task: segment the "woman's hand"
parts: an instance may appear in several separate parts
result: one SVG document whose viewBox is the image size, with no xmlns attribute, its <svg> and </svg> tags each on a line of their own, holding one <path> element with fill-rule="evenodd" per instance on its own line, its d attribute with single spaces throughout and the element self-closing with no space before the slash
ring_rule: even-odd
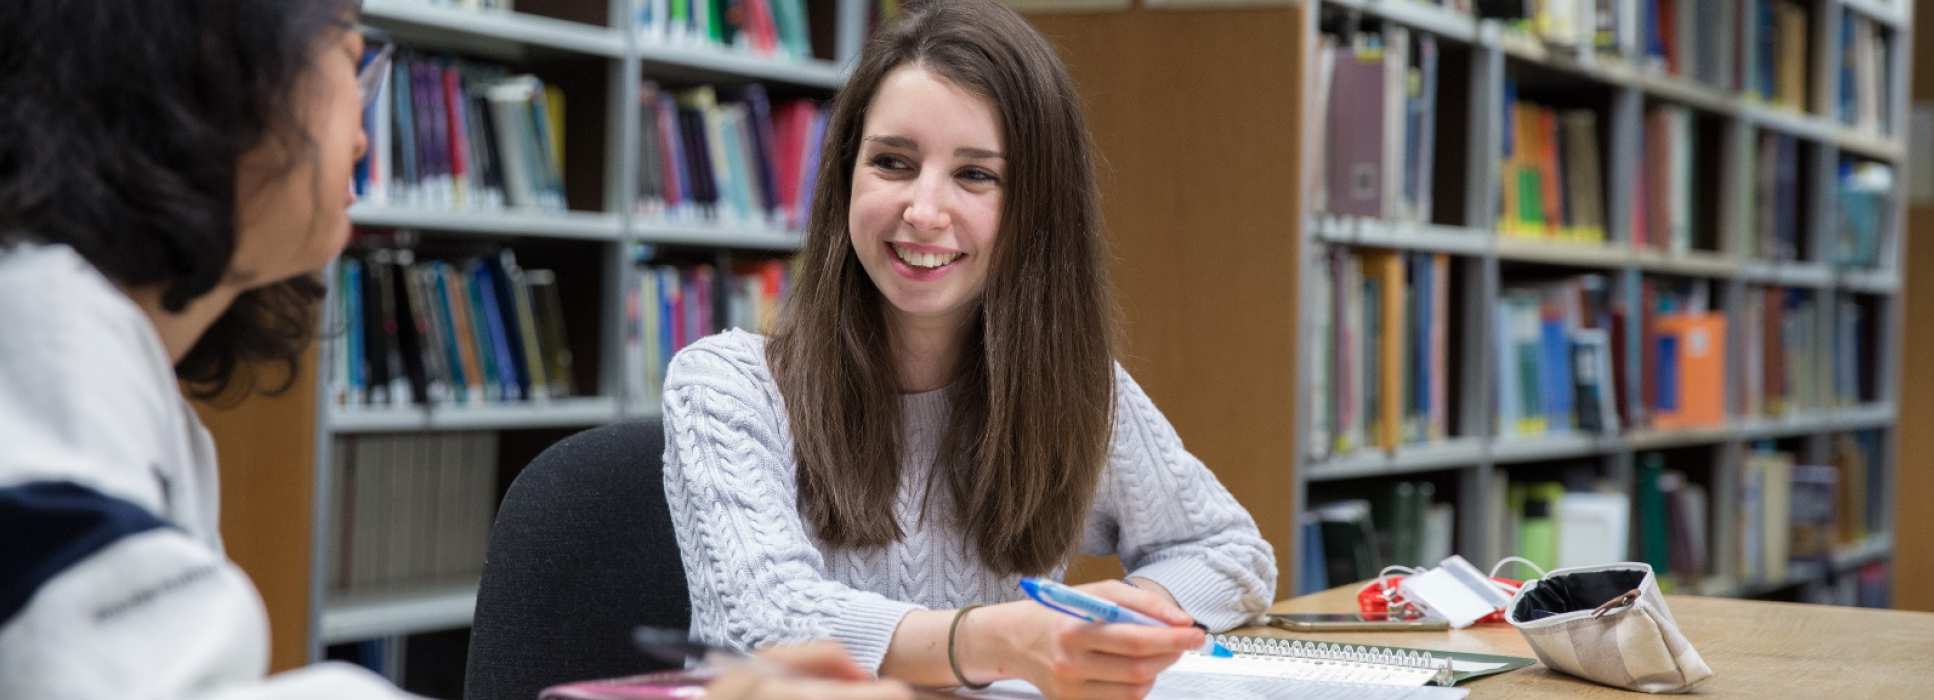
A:
<svg viewBox="0 0 1934 700">
<path fill-rule="evenodd" d="M 1206 633 L 1192 626 L 1192 619 L 1164 595 L 1113 580 L 1076 587 L 1175 626 L 1169 627 L 1089 623 L 1029 601 L 992 606 L 971 612 L 963 622 L 963 641 L 971 645 L 959 651 L 969 680 L 1016 677 L 1027 680 L 1049 698 L 1090 699 L 1141 698 L 1148 693 L 1158 675 L 1187 651 L 1202 647 Z"/>
<path fill-rule="evenodd" d="M 853 663 L 840 645 L 832 642 L 816 642 L 804 646 L 776 647 L 759 652 L 759 656 L 793 675 L 782 675 L 753 668 L 743 668 L 732 670 L 708 685 L 706 700 L 816 700 L 820 699 L 889 700 L 909 700 L 914 697 L 911 687 L 896 680 L 879 680 Z"/>
</svg>

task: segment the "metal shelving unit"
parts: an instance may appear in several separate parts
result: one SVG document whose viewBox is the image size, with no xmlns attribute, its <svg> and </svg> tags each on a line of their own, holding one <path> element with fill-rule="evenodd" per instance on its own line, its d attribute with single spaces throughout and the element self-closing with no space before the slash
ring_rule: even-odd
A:
<svg viewBox="0 0 1934 700">
<path fill-rule="evenodd" d="M 844 83 L 846 72 L 841 65 L 830 61 L 772 59 L 705 44 L 673 44 L 651 43 L 642 40 L 636 44 L 637 56 L 644 62 L 647 72 L 675 73 L 678 77 L 718 82 L 771 82 L 826 89 L 835 89 Z"/>
<path fill-rule="evenodd" d="M 865 0 L 841 0 L 822 11 L 836 12 L 835 61 L 775 58 L 699 43 L 664 44 L 632 30 L 637 0 L 607 0 L 607 17 L 601 26 L 531 14 L 525 2 L 521 12 L 475 11 L 418 0 L 365 0 L 362 19 L 406 45 L 473 55 L 510 64 L 563 61 L 574 65 L 603 63 L 605 78 L 602 106 L 589 96 L 575 96 L 571 108 L 604 110 L 603 208 L 595 211 L 550 211 L 510 208 L 484 211 L 359 204 L 349 212 L 357 225 L 416 230 L 457 238 L 552 239 L 599 247 L 605 280 L 599 312 L 601 366 L 589 396 L 512 404 L 364 407 L 336 406 L 327 391 L 319 391 L 312 562 L 309 658 L 321 659 L 323 645 L 468 626 L 475 603 L 475 580 L 348 595 L 329 590 L 324 579 L 332 549 L 331 444 L 336 436 L 403 432 L 486 431 L 586 427 L 659 415 L 656 397 L 637 396 L 624 380 L 630 363 L 643 361 L 624 352 L 624 290 L 637 273 L 630 261 L 634 244 L 659 245 L 712 251 L 725 262 L 735 250 L 765 254 L 794 252 L 802 245 L 799 233 L 710 221 L 669 223 L 636 215 L 635 180 L 639 139 L 639 85 L 643 79 L 728 85 L 763 81 L 828 94 L 845 81 L 845 65 L 857 53 L 865 26 Z"/>
<path fill-rule="evenodd" d="M 510 208 L 495 210 L 440 210 L 401 206 L 374 206 L 359 204 L 350 209 L 352 223 L 364 226 L 411 229 L 493 236 L 617 241 L 625 236 L 619 216 L 600 212 L 552 212 L 539 210 Z"/>
<path fill-rule="evenodd" d="M 518 12 L 464 10 L 451 5 L 438 5 L 419 0 L 365 0 L 362 11 L 365 22 L 382 25 L 403 41 L 422 40 L 435 45 L 501 57 L 522 58 L 535 49 L 622 59 L 628 47 L 622 33 L 609 28 Z"/>
<path fill-rule="evenodd" d="M 331 433 L 338 435 L 393 432 L 417 432 L 524 429 L 593 426 L 620 419 L 618 400 L 606 396 L 542 401 L 493 404 L 418 406 L 413 405 L 379 408 L 334 408 L 323 418 Z"/>
<path fill-rule="evenodd" d="M 1642 156 L 1643 107 L 1653 100 L 1685 105 L 1722 124 L 1729 154 L 1735 154 L 1760 130 L 1789 134 L 1813 145 L 1804 173 L 1810 237 L 1823 244 L 1834 222 L 1834 167 L 1843 155 L 1905 166 L 1905 41 L 1890 44 L 1893 134 L 1858 133 L 1829 116 L 1788 111 L 1641 66 L 1634 44 L 1614 54 L 1551 46 L 1514 29 L 1412 0 L 1307 0 L 1302 46 L 1314 46 L 1325 9 L 1352 12 L 1437 36 L 1441 49 L 1470 57 L 1441 65 L 1467 67 L 1470 75 L 1444 79 L 1440 85 L 1470 85 L 1453 103 L 1469 110 L 1468 133 L 1439 133 L 1439 143 L 1462 141 L 1468 150 L 1461 174 L 1466 196 L 1455 225 L 1353 219 L 1314 211 L 1299 223 L 1301 298 L 1312 299 L 1319 251 L 1329 247 L 1361 247 L 1450 254 L 1461 276 L 1462 303 L 1453 321 L 1468 329 L 1492 329 L 1502 283 L 1500 268 L 1528 264 L 1604 272 L 1617 300 L 1635 309 L 1641 280 L 1657 275 L 1708 280 L 1715 293 L 1715 309 L 1737 319 L 1741 305 L 1723 303 L 1755 285 L 1812 289 L 1825 301 L 1846 294 L 1866 295 L 1877 305 L 1875 369 L 1879 394 L 1870 404 L 1821 408 L 1774 418 L 1745 416 L 1736 378 L 1728 377 L 1726 424 L 1697 430 L 1638 430 L 1609 435 L 1562 433 L 1528 437 L 1496 437 L 1492 402 L 1494 333 L 1478 331 L 1453 344 L 1453 386 L 1466 388 L 1448 398 L 1461 423 L 1444 441 L 1404 445 L 1391 453 L 1368 448 L 1333 456 L 1308 449 L 1314 390 L 1311 352 L 1298 353 L 1297 474 L 1290 492 L 1302 514 L 1339 480 L 1424 474 L 1450 477 L 1458 509 L 1456 551 L 1484 565 L 1509 552 L 1488 524 L 1490 493 L 1508 466 L 1567 460 L 1593 460 L 1613 482 L 1631 486 L 1638 454 L 1659 450 L 1711 448 L 1712 523 L 1732 523 L 1739 476 L 1750 445 L 1759 440 L 1799 438 L 1801 461 L 1825 460 L 1830 434 L 1880 429 L 1884 452 L 1895 428 L 1900 327 L 1900 240 L 1905 207 L 1904 186 L 1895 192 L 1892 243 L 1878 269 L 1844 269 L 1833 264 L 1823 245 L 1808 245 L 1800 260 L 1774 262 L 1747 256 L 1740 233 L 1750 192 L 1748 178 L 1720 176 L 1718 250 L 1675 255 L 1631 248 L 1625 241 Z M 1608 240 L 1602 243 L 1529 240 L 1495 234 L 1504 78 L 1513 70 L 1534 70 L 1578 77 L 1575 90 L 1604 92 L 1601 124 L 1609 140 L 1605 153 Z M 1879 0 L 1812 0 L 1832 23 L 1814 36 L 1837 36 L 1840 6 L 1879 19 L 1895 31 L 1907 31 L 1911 10 L 1906 2 Z M 1724 556 L 1713 556 L 1717 574 L 1696 589 L 1715 595 L 1753 595 L 1810 582 L 1825 574 L 1800 566 L 1787 581 L 1741 583 Z M 1842 571 L 1891 556 L 1892 536 L 1885 531 L 1837 553 L 1829 568 Z M 1739 545 L 1726 528 L 1714 527 L 1710 551 L 1726 551 Z M 1317 336 L 1309 314 L 1301 314 L 1297 347 L 1309 348 Z M 1836 91 L 1837 71 L 1815 70 L 1813 90 Z M 1727 347 L 1728 372 L 1742 366 L 1743 348 Z M 1304 178 L 1323 178 L 1322 163 L 1305 163 Z M 1639 319 L 1627 317 L 1627 337 L 1637 337 Z M 1299 552 L 1280 552 L 1283 561 L 1302 561 Z M 1637 359 L 1629 357 L 1628 375 L 1637 376 Z M 1639 404 L 1635 381 L 1628 402 Z M 1305 114 L 1316 107 L 1306 95 Z"/>
<path fill-rule="evenodd" d="M 330 598 L 320 619 L 317 635 L 322 645 L 373 638 L 406 635 L 468 626 L 472 619 L 478 587 L 472 583 L 435 587 L 418 588 Z"/>
<path fill-rule="evenodd" d="M 797 251 L 803 244 L 803 233 L 773 230 L 757 227 L 734 227 L 709 224 L 638 223 L 634 224 L 633 240 L 642 243 L 670 245 L 713 247 L 750 250 Z"/>
</svg>

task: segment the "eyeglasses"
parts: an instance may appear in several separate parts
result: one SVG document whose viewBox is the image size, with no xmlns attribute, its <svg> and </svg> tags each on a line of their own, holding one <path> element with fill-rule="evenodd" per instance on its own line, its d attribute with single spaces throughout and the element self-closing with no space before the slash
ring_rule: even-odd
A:
<svg viewBox="0 0 1934 700">
<path fill-rule="evenodd" d="M 371 56 L 365 60 L 357 75 L 357 81 L 363 109 L 367 110 L 374 102 L 390 72 L 391 61 L 395 47 L 380 31 L 366 28 L 363 32 L 366 46 L 379 46 Z"/>
</svg>

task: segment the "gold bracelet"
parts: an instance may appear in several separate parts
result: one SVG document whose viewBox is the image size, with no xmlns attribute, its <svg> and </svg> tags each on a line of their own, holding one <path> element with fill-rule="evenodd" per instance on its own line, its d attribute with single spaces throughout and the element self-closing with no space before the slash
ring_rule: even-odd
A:
<svg viewBox="0 0 1934 700">
<path fill-rule="evenodd" d="M 962 687 L 973 690 L 987 689 L 991 683 L 974 684 L 965 678 L 957 659 L 956 648 L 957 631 L 961 621 L 967 613 L 982 605 L 975 604 L 963 607 L 956 612 L 950 625 L 948 638 L 947 655 L 950 667 L 958 683 Z"/>
</svg>

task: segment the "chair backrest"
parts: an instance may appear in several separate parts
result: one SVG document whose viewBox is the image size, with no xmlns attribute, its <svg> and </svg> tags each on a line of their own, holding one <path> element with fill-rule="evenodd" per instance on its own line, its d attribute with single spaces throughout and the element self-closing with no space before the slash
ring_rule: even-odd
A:
<svg viewBox="0 0 1934 700">
<path fill-rule="evenodd" d="M 631 641 L 631 630 L 639 625 L 686 629 L 690 619 L 688 589 L 662 483 L 663 432 L 660 422 L 612 424 L 578 433 L 546 449 L 517 476 L 502 502 L 490 534 L 475 611 L 465 679 L 465 696 L 473 700 L 534 700 L 542 688 L 560 682 L 629 675 L 665 667 L 637 651 Z"/>
</svg>

